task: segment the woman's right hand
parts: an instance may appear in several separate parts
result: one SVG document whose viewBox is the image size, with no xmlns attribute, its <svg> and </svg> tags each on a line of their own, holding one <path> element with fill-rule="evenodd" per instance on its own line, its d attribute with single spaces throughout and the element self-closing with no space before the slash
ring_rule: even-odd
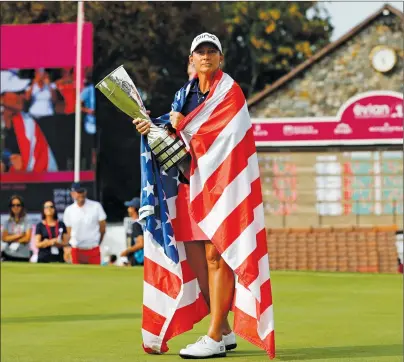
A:
<svg viewBox="0 0 404 362">
<path fill-rule="evenodd" d="M 137 118 L 133 120 L 133 124 L 135 124 L 138 132 L 143 135 L 147 135 L 150 131 L 151 122 L 147 120 L 141 118 Z"/>
</svg>

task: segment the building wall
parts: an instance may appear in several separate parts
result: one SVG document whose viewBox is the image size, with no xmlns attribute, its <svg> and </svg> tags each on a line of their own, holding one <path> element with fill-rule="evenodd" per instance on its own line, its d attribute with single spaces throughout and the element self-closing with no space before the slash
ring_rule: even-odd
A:
<svg viewBox="0 0 404 362">
<path fill-rule="evenodd" d="M 334 116 L 342 104 L 356 94 L 372 90 L 387 90 L 403 92 L 404 63 L 403 30 L 400 18 L 393 14 L 381 16 L 358 34 L 306 70 L 294 79 L 250 108 L 251 117 L 295 117 L 318 116 Z M 388 73 L 379 73 L 372 68 L 369 56 L 372 49 L 378 45 L 388 45 L 396 50 L 397 62 L 394 68 Z"/>
</svg>

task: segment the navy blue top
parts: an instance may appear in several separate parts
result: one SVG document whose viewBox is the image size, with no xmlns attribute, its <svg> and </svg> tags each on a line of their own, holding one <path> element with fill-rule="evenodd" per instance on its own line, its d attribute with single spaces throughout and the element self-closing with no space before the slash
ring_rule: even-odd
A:
<svg viewBox="0 0 404 362">
<path fill-rule="evenodd" d="M 195 81 L 188 94 L 184 105 L 180 113 L 186 116 L 190 113 L 202 103 L 204 102 L 209 93 L 209 91 L 203 94 L 199 89 L 199 80 Z M 199 93 L 199 103 L 198 100 L 198 91 Z"/>
</svg>

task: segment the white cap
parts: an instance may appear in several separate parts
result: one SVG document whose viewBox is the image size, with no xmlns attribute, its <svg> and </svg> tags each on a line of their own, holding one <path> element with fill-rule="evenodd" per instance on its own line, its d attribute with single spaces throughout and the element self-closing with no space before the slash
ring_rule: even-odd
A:
<svg viewBox="0 0 404 362">
<path fill-rule="evenodd" d="M 12 72 L 7 70 L 1 72 L 0 88 L 1 94 L 2 94 L 6 92 L 10 92 L 14 93 L 16 92 L 20 92 L 26 89 L 32 80 L 28 79 L 23 79 L 19 78 L 19 76 Z"/>
<path fill-rule="evenodd" d="M 191 55 L 192 53 L 200 44 L 208 42 L 214 44 L 220 51 L 222 54 L 222 47 L 220 42 L 218 38 L 213 34 L 207 33 L 205 32 L 195 37 L 193 41 L 190 50 Z"/>
</svg>

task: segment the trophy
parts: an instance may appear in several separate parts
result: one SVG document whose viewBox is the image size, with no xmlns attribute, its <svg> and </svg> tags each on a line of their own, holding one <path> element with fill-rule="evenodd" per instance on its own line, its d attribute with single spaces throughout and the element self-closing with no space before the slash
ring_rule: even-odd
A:
<svg viewBox="0 0 404 362">
<path fill-rule="evenodd" d="M 180 174 L 179 180 L 184 183 L 188 183 L 186 176 L 189 172 L 191 158 L 189 154 L 186 150 L 184 144 L 180 138 L 174 134 L 170 134 L 167 130 L 152 123 L 147 113 L 141 98 L 133 82 L 122 65 L 121 65 L 99 82 L 96 86 L 115 106 L 134 119 L 139 118 L 146 119 L 151 123 L 150 127 L 150 131 L 147 135 L 147 140 L 153 154 L 156 158 L 160 167 L 165 171 L 169 171 L 171 168 L 175 167 L 179 170 Z"/>
</svg>

